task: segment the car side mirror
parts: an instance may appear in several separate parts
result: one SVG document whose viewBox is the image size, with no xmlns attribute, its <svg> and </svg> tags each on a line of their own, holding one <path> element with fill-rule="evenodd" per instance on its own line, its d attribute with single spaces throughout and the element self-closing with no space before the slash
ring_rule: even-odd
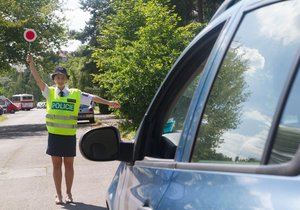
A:
<svg viewBox="0 0 300 210">
<path fill-rule="evenodd" d="M 79 145 L 80 151 L 83 156 L 89 160 L 96 161 L 109 161 L 118 160 L 128 162 L 132 162 L 134 143 L 132 142 L 125 142 L 121 141 L 120 136 L 119 130 L 114 127 L 104 127 L 93 129 L 84 134 L 79 141 Z"/>
</svg>

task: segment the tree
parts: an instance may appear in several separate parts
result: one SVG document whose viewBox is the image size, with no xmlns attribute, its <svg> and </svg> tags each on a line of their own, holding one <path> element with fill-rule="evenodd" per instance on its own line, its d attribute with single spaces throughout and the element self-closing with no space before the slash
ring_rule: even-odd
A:
<svg viewBox="0 0 300 210">
<path fill-rule="evenodd" d="M 63 19 L 58 17 L 55 12 L 60 9 L 59 0 L 41 0 L 37 1 L 25 0 L 7 0 L 0 2 L 0 64 L 1 68 L 0 71 L 6 71 L 10 68 L 9 64 L 23 63 L 25 62 L 25 58 L 29 48 L 29 44 L 24 40 L 23 35 L 25 28 L 34 28 L 38 37 L 30 46 L 35 55 L 45 56 L 50 53 L 56 48 L 57 48 L 66 40 L 65 27 L 63 23 Z"/>
<path fill-rule="evenodd" d="M 23 71 L 16 71 L 14 68 L 10 73 L 0 79 L 0 95 L 3 95 L 9 98 L 11 98 L 12 95 L 17 94 L 26 93 L 33 94 L 35 98 L 36 101 L 39 101 L 44 100 L 40 90 L 37 86 L 28 69 L 26 69 Z M 43 80 L 48 84 L 52 84 L 52 81 L 48 72 L 43 70 L 39 64 L 38 66 L 39 72 Z M 45 59 L 43 62 L 45 63 Z"/>
<path fill-rule="evenodd" d="M 37 1 L 23 0 L 7 0 L 0 2 L 0 67 L 0 74 L 4 79 L 1 80 L 1 94 L 10 97 L 14 94 L 27 92 L 33 94 L 37 100 L 41 100 L 42 96 L 35 83 L 34 83 L 29 71 L 24 64 L 26 55 L 30 48 L 35 56 L 38 69 L 44 80 L 50 82 L 49 72 L 57 65 L 58 57 L 54 51 L 58 49 L 60 45 L 66 41 L 65 25 L 63 23 L 63 18 L 58 17 L 56 12 L 60 10 L 60 5 L 59 0 L 41 0 Z M 23 35 L 26 28 L 33 28 L 37 33 L 37 39 L 30 44 L 24 40 Z M 16 70 L 13 66 L 17 65 L 23 65 L 22 70 Z"/>
<path fill-rule="evenodd" d="M 177 26 L 180 19 L 175 13 L 166 6 L 160 3 L 156 0 L 142 1 L 144 0 L 130 0 L 124 1 L 120 0 L 116 0 L 111 4 L 114 14 L 108 16 L 105 24 L 100 26 L 101 36 L 97 39 L 102 46 L 94 49 L 93 56 L 99 69 L 99 73 L 95 77 L 94 81 L 107 90 L 109 97 L 119 100 L 123 104 L 119 114 L 127 118 L 132 120 L 135 125 L 139 123 L 145 112 L 157 89 L 168 71 L 180 53 L 188 43 L 200 29 L 203 25 L 195 23 L 190 24 L 184 27 Z"/>
<path fill-rule="evenodd" d="M 107 0 L 80 0 L 81 7 L 84 11 L 88 11 L 91 15 L 90 19 L 87 23 L 83 31 L 79 32 L 73 31 L 70 32 L 72 36 L 76 39 L 80 41 L 85 44 L 77 51 L 69 56 L 69 60 L 65 65 L 69 69 L 72 76 L 70 80 L 72 85 L 79 88 L 84 91 L 105 97 L 105 92 L 103 88 L 99 88 L 93 83 L 91 74 L 95 74 L 99 71 L 94 61 L 91 57 L 92 53 L 92 48 L 101 46 L 97 39 L 97 37 L 101 34 L 97 26 L 102 24 L 106 20 L 106 16 L 110 13 L 110 5 L 111 1 Z M 108 113 L 108 106 L 100 104 L 100 113 Z"/>
<path fill-rule="evenodd" d="M 105 22 L 106 18 L 112 11 L 110 8 L 110 5 L 111 1 L 107 0 L 80 0 L 81 7 L 84 11 L 88 11 L 91 15 L 90 19 L 87 23 L 83 31 L 75 34 L 75 37 L 83 42 L 88 42 L 90 46 L 94 46 L 100 44 L 98 43 L 97 42 L 96 37 L 100 35 L 100 32 L 98 27 L 97 26 Z"/>
<path fill-rule="evenodd" d="M 182 18 L 181 23 L 182 25 L 186 25 L 191 22 L 195 21 L 203 23 L 207 23 L 211 18 L 224 0 L 183 0 L 185 1 L 179 0 L 171 0 L 171 6 L 175 5 L 175 12 Z"/>
<path fill-rule="evenodd" d="M 140 14 L 132 11 L 134 14 L 125 14 L 130 16 L 128 17 L 123 17 L 124 20 L 127 20 L 127 23 L 122 23 L 122 19 L 121 17 L 119 23 L 115 22 L 114 30 L 120 26 L 125 30 L 117 36 L 113 37 L 114 35 L 110 36 L 110 38 L 102 39 L 97 37 L 107 36 L 104 25 L 108 25 L 108 29 L 111 22 L 111 18 L 120 14 L 114 5 L 122 3 L 118 0 L 81 0 L 80 2 L 83 10 L 90 12 L 91 17 L 85 28 L 82 32 L 72 32 L 72 35 L 76 38 L 87 44 L 84 53 L 86 58 L 81 57 L 81 63 L 85 63 L 82 67 L 82 71 L 87 75 L 93 74 L 96 75 L 99 69 L 96 65 L 96 60 L 90 59 L 94 49 L 113 49 L 115 45 L 115 41 L 121 37 L 121 34 L 125 35 L 125 32 L 128 29 L 127 36 L 123 39 L 132 41 L 137 39 L 135 33 L 142 23 L 138 23 L 138 20 L 145 21 L 140 19 Z M 185 26 L 200 20 L 204 22 L 210 19 L 222 0 L 205 1 L 187 0 L 184 1 L 180 0 L 157 0 L 156 3 L 161 5 L 168 6 L 169 10 L 173 11 L 178 14 L 176 26 Z M 126 8 L 129 9 L 128 13 L 130 12 L 132 2 L 128 1 L 123 1 L 123 7 L 119 7 L 123 10 Z M 103 84 L 100 92 L 101 96 L 108 97 Z M 98 88 L 93 86 L 92 90 L 96 94 L 98 94 Z M 104 40 L 109 40 L 111 43 L 110 47 Z M 143 0 L 145 6 L 149 0 Z M 101 68 L 102 73 L 107 70 L 105 68 Z M 91 80 L 86 82 L 93 84 Z M 84 86 L 84 84 L 78 84 L 78 86 Z M 137 23 L 137 26 L 133 25 Z M 88 75 L 86 78 L 90 78 Z"/>
</svg>

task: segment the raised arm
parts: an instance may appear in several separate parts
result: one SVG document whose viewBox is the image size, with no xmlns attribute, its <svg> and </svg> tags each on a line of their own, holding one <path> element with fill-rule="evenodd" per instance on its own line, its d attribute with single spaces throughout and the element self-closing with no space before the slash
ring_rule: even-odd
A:
<svg viewBox="0 0 300 210">
<path fill-rule="evenodd" d="M 32 55 L 29 53 L 26 60 L 28 64 L 32 74 L 38 86 L 41 90 L 42 91 L 44 91 L 46 85 L 44 81 L 41 78 L 37 70 L 36 69 L 33 59 Z"/>
<path fill-rule="evenodd" d="M 92 101 L 97 103 L 104 104 L 105 104 L 113 108 L 116 108 L 117 109 L 121 107 L 120 103 L 116 101 L 109 101 L 98 96 L 96 96 L 94 95 L 92 99 Z"/>
</svg>

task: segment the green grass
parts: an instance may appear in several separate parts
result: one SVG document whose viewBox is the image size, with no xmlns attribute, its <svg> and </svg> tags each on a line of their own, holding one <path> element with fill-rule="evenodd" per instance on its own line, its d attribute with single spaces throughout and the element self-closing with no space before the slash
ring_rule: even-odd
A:
<svg viewBox="0 0 300 210">
<path fill-rule="evenodd" d="M 123 140 L 133 140 L 136 134 L 136 132 L 137 128 L 133 126 L 131 122 L 126 120 L 127 121 L 120 122 L 119 121 L 118 126 L 112 125 L 118 128 L 120 132 L 121 138 Z M 102 127 L 102 123 L 101 119 L 97 119 L 96 117 L 96 123 L 92 126 L 97 127 Z"/>
<path fill-rule="evenodd" d="M 137 128 L 133 126 L 132 122 L 131 122 L 127 120 L 125 121 L 121 123 L 120 122 L 119 128 L 122 140 L 132 140 L 136 134 L 136 132 Z"/>
<path fill-rule="evenodd" d="M 99 106 L 95 106 L 94 109 L 95 114 L 96 113 L 100 113 Z"/>
<path fill-rule="evenodd" d="M 0 115 L 0 122 L 6 120 L 8 118 L 2 115 Z"/>
</svg>

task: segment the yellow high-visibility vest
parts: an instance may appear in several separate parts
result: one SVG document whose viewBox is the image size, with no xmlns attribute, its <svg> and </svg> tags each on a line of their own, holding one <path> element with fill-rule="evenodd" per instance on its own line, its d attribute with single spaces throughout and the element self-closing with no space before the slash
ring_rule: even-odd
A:
<svg viewBox="0 0 300 210">
<path fill-rule="evenodd" d="M 56 92 L 54 87 L 49 87 L 49 97 L 47 101 L 47 105 L 46 112 L 47 112 L 46 119 L 46 124 L 48 132 L 52 134 L 65 135 L 75 135 L 76 133 L 78 117 L 78 111 L 79 111 L 81 91 L 77 89 L 70 89 L 69 95 L 64 97 L 60 97 Z"/>
</svg>

